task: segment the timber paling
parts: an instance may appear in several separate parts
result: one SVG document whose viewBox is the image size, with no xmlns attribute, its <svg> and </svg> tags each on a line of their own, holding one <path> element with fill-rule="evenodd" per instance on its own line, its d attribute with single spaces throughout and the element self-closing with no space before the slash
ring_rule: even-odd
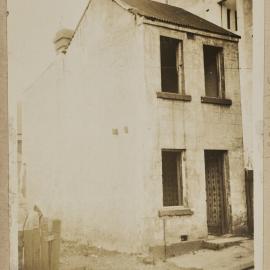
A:
<svg viewBox="0 0 270 270">
<path fill-rule="evenodd" d="M 19 270 L 59 270 L 60 245 L 61 225 L 61 220 L 52 220 L 51 222 L 52 226 L 49 232 L 49 222 L 47 218 L 42 218 L 38 228 L 28 229 L 23 231 L 19 231 Z"/>
</svg>

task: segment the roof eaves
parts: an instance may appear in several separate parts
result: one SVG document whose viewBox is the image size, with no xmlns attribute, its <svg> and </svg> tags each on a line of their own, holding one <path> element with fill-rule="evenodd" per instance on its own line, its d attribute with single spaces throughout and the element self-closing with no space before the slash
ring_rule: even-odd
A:
<svg viewBox="0 0 270 270">
<path fill-rule="evenodd" d="M 229 31 L 225 29 L 222 30 L 226 31 L 226 33 L 222 33 L 211 30 L 202 29 L 194 27 L 188 24 L 181 24 L 162 18 L 154 16 L 150 16 L 146 14 L 145 14 L 136 8 L 131 6 L 124 1 L 120 0 L 111 0 L 113 1 L 126 10 L 134 15 L 138 15 L 150 20 L 154 21 L 158 21 L 169 24 L 177 26 L 181 26 L 181 27 L 193 29 L 201 31 L 208 33 L 212 33 L 217 34 L 223 36 L 229 36 L 231 37 L 240 39 L 241 38 L 240 36 Z M 207 22 L 211 24 L 213 23 L 209 22 Z"/>
<path fill-rule="evenodd" d="M 136 14 L 146 18 L 147 19 L 154 21 L 158 21 L 169 24 L 177 26 L 182 26 L 180 27 L 188 28 L 201 31 L 208 33 L 219 34 L 217 35 L 225 36 L 229 36 L 231 37 L 240 39 L 242 37 L 238 35 L 227 31 L 228 33 L 224 34 L 215 31 L 197 28 L 192 26 L 188 24 L 181 24 L 164 19 L 159 18 L 152 16 L 145 15 L 138 12 Z"/>
<path fill-rule="evenodd" d="M 119 0 L 111 0 L 116 3 L 121 7 L 124 9 L 130 11 L 128 10 L 132 9 L 132 7 L 123 1 Z"/>
<path fill-rule="evenodd" d="M 225 35 L 217 34 L 212 32 L 208 32 L 205 30 L 200 30 L 196 28 L 194 28 L 186 27 L 170 23 L 164 22 L 159 20 L 155 20 L 152 18 L 141 17 L 143 18 L 143 21 L 141 21 L 145 24 L 151 25 L 155 27 L 159 27 L 166 28 L 177 31 L 189 33 L 192 33 L 196 35 L 219 39 L 226 40 L 234 42 L 238 42 L 239 40 L 239 38 L 237 37 Z"/>
</svg>

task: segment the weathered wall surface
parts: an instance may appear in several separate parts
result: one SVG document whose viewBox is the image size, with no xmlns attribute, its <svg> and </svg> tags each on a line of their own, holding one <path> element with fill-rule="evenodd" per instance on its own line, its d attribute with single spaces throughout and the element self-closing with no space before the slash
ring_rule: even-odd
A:
<svg viewBox="0 0 270 270">
<path fill-rule="evenodd" d="M 9 143 L 8 132 L 8 94 L 7 71 L 7 19 L 7 8 L 5 0 L 0 0 L 0 243 L 0 269 L 9 269 L 9 255 L 10 247 L 9 240 L 10 242 L 9 225 L 9 184 L 8 179 L 9 171 L 9 162 L 8 153 L 9 149 L 8 147 Z"/>
<path fill-rule="evenodd" d="M 253 72 L 252 68 L 253 54 L 253 31 L 252 4 L 252 0 L 245 1 L 243 0 L 238 0 L 237 3 L 239 34 L 241 38 L 239 42 L 239 54 L 240 76 L 241 95 L 242 103 L 243 127 L 244 142 L 245 160 L 245 167 L 253 170 L 253 135 L 252 137 L 253 122 L 252 97 L 254 89 L 253 88 Z"/>
<path fill-rule="evenodd" d="M 244 150 L 244 155 L 245 167 L 251 169 L 253 168 L 253 146 L 252 127 L 253 123 L 252 108 L 252 89 L 253 85 L 252 80 L 252 55 L 253 31 L 252 4 L 252 0 L 231 0 L 224 2 L 222 8 L 216 1 L 212 0 L 154 0 L 160 2 L 165 3 L 183 8 L 201 17 L 227 29 L 227 8 L 231 9 L 231 27 L 230 31 L 235 32 L 241 36 L 239 43 L 239 56 L 240 78 L 240 83 L 242 108 L 243 122 Z M 238 27 L 238 31 L 235 31 L 235 10 L 237 10 Z"/>
<path fill-rule="evenodd" d="M 263 145 L 263 182 L 263 209 L 264 215 L 263 223 L 264 228 L 263 233 L 263 250 L 263 261 L 264 269 L 269 268 L 270 264 L 269 252 L 270 248 L 269 239 L 270 235 L 268 227 L 269 221 L 269 217 L 270 201 L 269 197 L 270 185 L 270 74 L 269 51 L 270 41 L 270 17 L 268 11 L 270 6 L 269 2 L 265 3 L 265 26 L 264 35 L 265 41 L 264 45 L 266 49 L 264 52 L 264 57 L 265 61 L 264 68 L 265 68 L 264 73 L 265 78 L 264 83 L 264 102 L 263 106 L 264 110 L 264 122 Z M 260 249 L 256 252 L 258 252 L 262 249 Z"/>
<path fill-rule="evenodd" d="M 167 227 L 166 231 L 168 244 L 178 242 L 180 235 L 188 235 L 190 240 L 207 237 L 207 229 L 204 154 L 204 149 L 213 149 L 228 150 L 228 155 L 230 171 L 229 179 L 230 183 L 230 200 L 232 215 L 232 228 L 235 233 L 246 229 L 246 210 L 244 176 L 242 126 L 238 62 L 238 43 L 230 42 L 198 36 L 193 40 L 186 38 L 186 34 L 156 27 L 146 26 L 145 37 L 145 61 L 147 93 L 146 98 L 146 104 L 142 107 L 146 108 L 144 125 L 148 127 L 145 133 L 145 151 L 144 164 L 151 164 L 144 172 L 145 182 L 145 197 L 149 197 L 149 194 L 156 194 L 145 205 L 145 230 L 148 243 L 159 245 L 163 243 L 163 222 L 158 216 L 158 210 L 162 209 L 162 192 L 161 149 L 186 149 L 184 191 L 188 207 L 195 211 L 193 216 L 175 217 L 167 219 Z M 159 41 L 160 35 L 169 36 L 183 40 L 184 69 L 186 94 L 192 95 L 192 102 L 187 102 L 157 99 L 156 92 L 161 90 L 161 85 Z M 232 107 L 225 107 L 201 103 L 201 96 L 205 96 L 204 83 L 203 44 L 209 44 L 224 47 L 225 80 L 226 96 L 232 100 Z"/>
<path fill-rule="evenodd" d="M 27 169 L 27 195 L 29 206 L 35 203 L 48 215 L 62 218 L 64 237 L 81 239 L 105 248 L 129 251 L 137 251 L 141 243 L 143 201 L 139 199 L 144 191 L 140 167 L 143 153 L 143 128 L 140 123 L 144 116 L 141 110 L 141 102 L 144 89 L 143 56 L 143 26 L 137 28 L 135 18 L 112 1 L 102 0 L 94 0 L 77 31 L 66 56 L 59 56 L 57 60 L 25 96 L 23 110 L 23 148 Z"/>
<path fill-rule="evenodd" d="M 189 207 L 194 210 L 194 215 L 189 217 L 176 217 L 168 219 L 166 232 L 169 243 L 179 242 L 180 234 L 187 234 L 190 240 L 207 237 L 204 165 L 204 149 L 215 149 L 228 150 L 230 168 L 231 200 L 234 231 L 242 230 L 245 226 L 246 218 L 243 171 L 241 110 L 239 85 L 238 54 L 236 43 L 196 36 L 196 40 L 188 40 L 184 33 L 147 26 L 144 33 L 144 26 L 130 14 L 111 1 L 101 0 L 94 0 L 77 31 L 66 56 L 59 56 L 57 60 L 25 96 L 23 110 L 23 151 L 28 170 L 27 196 L 29 205 L 37 204 L 46 214 L 61 218 L 63 222 L 65 237 L 85 240 L 106 248 L 130 251 L 139 251 L 142 243 L 146 247 L 161 244 L 163 237 L 162 221 L 157 215 L 162 206 L 161 148 L 175 148 L 186 149 L 185 172 L 185 196 Z M 156 99 L 156 92 L 160 90 L 160 54 L 159 37 L 161 33 L 184 40 L 185 86 L 187 94 L 192 95 L 192 101 L 188 103 Z M 229 108 L 200 103 L 200 99 L 204 92 L 203 58 L 202 43 L 224 46 L 225 60 L 226 95 L 234 104 Z"/>
</svg>

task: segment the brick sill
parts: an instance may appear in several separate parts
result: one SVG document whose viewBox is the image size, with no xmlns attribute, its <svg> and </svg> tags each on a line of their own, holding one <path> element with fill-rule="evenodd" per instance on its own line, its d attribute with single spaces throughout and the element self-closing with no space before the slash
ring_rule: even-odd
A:
<svg viewBox="0 0 270 270">
<path fill-rule="evenodd" d="M 170 216 L 182 216 L 193 215 L 193 211 L 191 209 L 181 206 L 177 206 L 175 207 L 165 207 L 160 210 L 159 209 L 158 215 L 159 213 L 159 217 Z"/>
<path fill-rule="evenodd" d="M 203 96 L 205 97 L 201 97 L 201 103 L 206 103 L 220 105 L 226 106 L 230 106 L 232 105 L 232 101 L 231 99 L 221 98 L 211 97 L 207 97 Z"/>
<path fill-rule="evenodd" d="M 157 98 L 172 100 L 187 101 L 189 102 L 192 99 L 190 95 L 180 94 L 176 93 L 164 92 L 157 92 L 156 95 L 157 93 Z"/>
</svg>

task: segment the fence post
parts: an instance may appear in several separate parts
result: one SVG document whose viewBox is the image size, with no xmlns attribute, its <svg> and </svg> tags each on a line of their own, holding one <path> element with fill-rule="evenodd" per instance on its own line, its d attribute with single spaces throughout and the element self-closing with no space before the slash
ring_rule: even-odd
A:
<svg viewBox="0 0 270 270">
<path fill-rule="evenodd" d="M 41 269 L 40 268 L 40 241 L 41 243 L 40 234 L 40 228 L 34 228 L 32 232 L 32 245 L 33 245 L 32 249 L 33 255 L 33 270 Z"/>
<path fill-rule="evenodd" d="M 44 270 L 49 270 L 49 258 L 48 253 L 49 249 L 48 240 L 48 219 L 44 218 L 43 218 L 41 222 L 41 242 L 41 269 Z"/>
<path fill-rule="evenodd" d="M 23 231 L 19 231 L 18 234 L 18 268 L 19 270 L 23 270 L 23 251 L 24 245 L 23 240 L 24 242 L 23 235 Z"/>
<path fill-rule="evenodd" d="M 59 266 L 60 248 L 60 244 L 61 226 L 61 221 L 59 220 L 53 220 L 52 227 L 52 233 L 54 236 L 54 240 L 52 241 L 50 255 L 51 260 L 50 261 L 50 270 L 59 270 Z"/>
<path fill-rule="evenodd" d="M 36 270 L 34 269 L 33 268 L 33 258 L 32 241 L 32 230 L 25 230 L 24 233 L 24 265 L 23 269 L 26 270 Z"/>
<path fill-rule="evenodd" d="M 254 233 L 254 224 L 253 201 L 253 170 L 245 170 L 245 174 L 246 190 L 246 195 L 247 213 L 247 219 L 249 234 L 253 235 Z"/>
</svg>

